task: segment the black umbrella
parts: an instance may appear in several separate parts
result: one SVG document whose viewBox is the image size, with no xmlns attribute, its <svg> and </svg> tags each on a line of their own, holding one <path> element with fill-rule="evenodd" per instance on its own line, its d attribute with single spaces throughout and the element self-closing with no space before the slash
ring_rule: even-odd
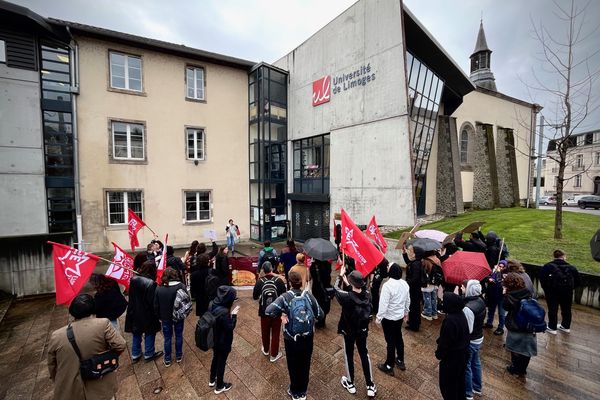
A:
<svg viewBox="0 0 600 400">
<path fill-rule="evenodd" d="M 592 256 L 596 261 L 600 262 L 600 229 L 599 229 L 592 238 L 590 242 L 590 247 Z"/>
<path fill-rule="evenodd" d="M 305 253 L 314 259 L 323 261 L 330 260 L 334 260 L 338 258 L 338 253 L 336 247 L 328 240 L 320 238 L 311 238 L 306 241 L 303 246 Z"/>
<path fill-rule="evenodd" d="M 418 238 L 413 240 L 409 240 L 406 244 L 411 245 L 414 247 L 418 247 L 424 251 L 430 251 L 437 250 L 441 249 L 442 245 L 440 242 L 432 239 L 426 238 Z"/>
</svg>

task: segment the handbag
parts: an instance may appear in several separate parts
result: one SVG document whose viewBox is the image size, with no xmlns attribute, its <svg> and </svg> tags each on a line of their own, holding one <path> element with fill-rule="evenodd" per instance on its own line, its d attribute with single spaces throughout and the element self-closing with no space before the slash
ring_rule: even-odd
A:
<svg viewBox="0 0 600 400">
<path fill-rule="evenodd" d="M 75 339 L 73 330 L 70 323 L 67 328 L 67 337 L 75 351 L 80 361 L 80 374 L 83 380 L 95 380 L 100 378 L 107 374 L 117 370 L 119 366 L 118 363 L 119 354 L 115 351 L 111 350 L 95 355 L 88 359 L 82 360 L 81 353 Z"/>
</svg>

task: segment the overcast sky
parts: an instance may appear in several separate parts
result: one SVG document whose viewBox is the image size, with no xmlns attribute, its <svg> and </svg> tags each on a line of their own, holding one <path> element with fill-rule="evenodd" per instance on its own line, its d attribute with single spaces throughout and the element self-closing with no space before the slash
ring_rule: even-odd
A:
<svg viewBox="0 0 600 400">
<path fill-rule="evenodd" d="M 63 19 L 172 42 L 254 61 L 273 62 L 296 47 L 355 2 L 354 0 L 180 0 L 171 2 L 162 0 L 9 0 L 31 9 L 43 16 Z M 539 60 L 540 46 L 533 37 L 531 20 L 538 24 L 542 21 L 554 35 L 563 39 L 566 25 L 553 14 L 555 8 L 550 0 L 462 0 L 458 1 L 440 0 L 405 0 L 404 2 L 468 75 L 469 56 L 473 51 L 482 15 L 488 44 L 492 51 L 492 67 L 498 90 L 508 95 L 530 102 L 537 102 L 545 107 L 543 112 L 547 118 L 556 117 L 556 104 L 546 93 L 528 89 L 524 83 L 538 87 L 532 71 L 536 70 L 543 84 L 553 85 L 556 79 L 551 75 L 545 74 Z M 591 0 L 585 15 L 586 21 L 583 31 L 592 33 L 576 54 L 577 60 L 600 49 L 600 1 Z M 596 109 L 578 131 L 600 129 L 600 110 Z M 596 53 L 588 65 L 592 71 L 600 69 L 600 53 Z M 596 79 L 594 107 L 599 105 L 600 87 Z M 562 7 L 569 7 L 570 0 L 557 0 Z M 581 7 L 587 1 L 576 1 Z"/>
</svg>

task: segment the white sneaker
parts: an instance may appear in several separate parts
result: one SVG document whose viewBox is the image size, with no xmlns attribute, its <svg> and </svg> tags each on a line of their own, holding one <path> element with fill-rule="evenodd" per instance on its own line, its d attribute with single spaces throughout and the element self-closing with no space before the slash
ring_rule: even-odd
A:
<svg viewBox="0 0 600 400">
<path fill-rule="evenodd" d="M 263 355 L 268 356 L 269 354 L 269 352 L 264 350 L 264 347 L 263 349 L 261 345 L 261 350 Z"/>
<path fill-rule="evenodd" d="M 216 384 L 216 380 L 214 381 L 209 381 L 209 387 L 214 387 Z"/>
<path fill-rule="evenodd" d="M 367 386 L 367 396 L 370 397 L 375 397 L 377 390 L 375 385 L 371 386 Z"/>
<path fill-rule="evenodd" d="M 561 325 L 558 325 L 558 330 L 560 330 L 566 333 L 570 333 L 570 329 L 566 328 Z"/>
<path fill-rule="evenodd" d="M 349 381 L 349 379 L 345 376 L 344 375 L 341 379 L 341 384 L 349 393 L 354 394 L 356 393 L 356 389 L 353 383 Z"/>
<path fill-rule="evenodd" d="M 557 330 L 552 330 L 554 329 L 547 328 L 546 331 L 546 333 L 553 334 L 553 335 L 557 335 Z"/>
<path fill-rule="evenodd" d="M 283 355 L 280 351 L 275 357 L 271 356 L 270 358 L 270 362 L 274 363 L 275 362 L 280 359 Z"/>
</svg>

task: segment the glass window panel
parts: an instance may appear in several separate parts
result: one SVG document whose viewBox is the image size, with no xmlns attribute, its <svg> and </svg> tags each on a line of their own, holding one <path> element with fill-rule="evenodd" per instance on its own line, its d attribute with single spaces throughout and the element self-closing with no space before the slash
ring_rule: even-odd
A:
<svg viewBox="0 0 600 400">
<path fill-rule="evenodd" d="M 127 62 L 131 72 L 131 68 L 136 68 L 141 70 L 141 60 L 139 57 L 131 56 L 127 56 Z"/>
<path fill-rule="evenodd" d="M 58 92 L 50 91 L 43 91 L 42 95 L 44 99 L 60 101 L 66 102 L 70 102 L 71 100 L 71 95 L 67 93 Z"/>
<path fill-rule="evenodd" d="M 271 81 L 270 86 L 270 100 L 281 104 L 286 104 L 287 100 L 285 86 Z"/>
<path fill-rule="evenodd" d="M 70 91 L 70 87 L 69 83 L 65 82 L 58 82 L 44 81 L 43 79 L 42 84 L 42 88 L 45 89 L 53 91 L 64 92 L 68 94 Z"/>
<path fill-rule="evenodd" d="M 42 58 L 46 60 L 56 61 L 57 62 L 68 63 L 69 61 L 69 54 L 56 53 L 55 51 L 43 50 L 42 51 Z"/>
<path fill-rule="evenodd" d="M 125 58 L 126 56 L 121 54 L 115 53 L 111 53 L 110 56 L 111 61 L 111 65 L 119 65 L 124 66 L 125 64 Z"/>
<path fill-rule="evenodd" d="M 252 103 L 256 102 L 258 100 L 257 97 L 258 94 L 255 89 L 255 84 L 251 84 L 249 87 L 249 102 Z"/>
<path fill-rule="evenodd" d="M 251 144 L 256 142 L 259 140 L 258 133 L 258 124 L 255 123 L 250 125 L 250 139 L 249 143 Z"/>
<path fill-rule="evenodd" d="M 131 79 L 130 77 L 129 82 L 129 88 L 130 90 L 141 91 L 142 86 L 141 85 L 141 80 Z"/>
<path fill-rule="evenodd" d="M 273 122 L 272 121 L 270 125 L 271 133 L 270 141 L 285 141 L 286 139 L 286 125 Z"/>
<path fill-rule="evenodd" d="M 70 81 L 70 79 L 69 74 L 67 74 L 59 72 L 52 72 L 44 70 L 42 70 L 42 79 L 45 80 L 57 81 L 67 83 L 71 82 Z"/>
<path fill-rule="evenodd" d="M 286 75 L 280 72 L 274 70 L 270 70 L 270 78 L 271 80 L 279 83 L 285 85 L 287 78 L 286 80 Z"/>
<path fill-rule="evenodd" d="M 43 62 L 42 60 L 42 67 L 45 69 L 62 72 L 67 73 L 71 72 L 70 71 L 69 64 L 64 64 L 66 63 L 48 61 L 44 60 Z"/>
<path fill-rule="evenodd" d="M 141 70 L 138 68 L 132 68 L 130 65 L 129 70 L 129 77 L 130 79 L 141 80 Z"/>
<path fill-rule="evenodd" d="M 125 88 L 125 79 L 120 77 L 113 76 L 111 79 L 111 86 L 117 88 Z"/>
<path fill-rule="evenodd" d="M 65 113 L 50 111 L 45 111 L 44 110 L 43 115 L 45 121 L 60 122 L 65 122 L 70 123 L 71 121 L 71 113 Z"/>
<path fill-rule="evenodd" d="M 259 161 L 259 156 L 258 152 L 259 150 L 259 146 L 256 144 L 250 144 L 249 146 L 250 162 L 255 162 Z"/>
</svg>

